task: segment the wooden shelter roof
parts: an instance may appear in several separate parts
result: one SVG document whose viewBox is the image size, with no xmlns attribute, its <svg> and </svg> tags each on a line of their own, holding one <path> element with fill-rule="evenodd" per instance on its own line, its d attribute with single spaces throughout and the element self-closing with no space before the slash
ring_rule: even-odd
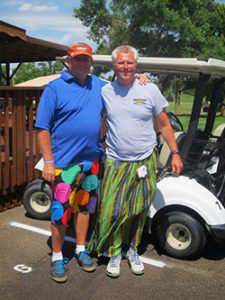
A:
<svg viewBox="0 0 225 300">
<path fill-rule="evenodd" d="M 26 35 L 26 30 L 20 28 L 4 22 L 0 20 L 0 63 L 14 63 L 29 62 L 50 61 L 54 61 L 56 56 L 63 56 L 67 54 L 68 47 L 66 46 L 50 42 L 34 38 Z"/>
</svg>

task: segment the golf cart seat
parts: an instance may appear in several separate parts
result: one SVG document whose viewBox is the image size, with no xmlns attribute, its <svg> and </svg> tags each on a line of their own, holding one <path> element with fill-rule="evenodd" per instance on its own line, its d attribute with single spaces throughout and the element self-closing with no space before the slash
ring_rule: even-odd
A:
<svg viewBox="0 0 225 300">
<path fill-rule="evenodd" d="M 159 168 L 163 168 L 169 166 L 171 159 L 171 152 L 166 142 L 164 142 L 160 152 L 159 159 L 158 164 L 159 162 Z M 178 148 L 179 149 L 181 149 L 181 147 L 184 141 L 185 136 L 186 136 L 185 132 L 181 131 L 174 133 Z"/>
<path fill-rule="evenodd" d="M 212 141 L 216 141 L 216 140 L 218 137 L 225 138 L 225 123 L 220 125 L 214 130 L 211 140 Z"/>
<path fill-rule="evenodd" d="M 217 174 L 221 174 L 221 173 L 225 174 L 225 136 L 225 124 L 222 124 L 218 126 L 213 133 L 212 137 L 210 139 L 211 141 L 216 143 L 217 141 L 217 151 L 216 153 L 219 158 L 218 168 L 217 170 Z"/>
</svg>

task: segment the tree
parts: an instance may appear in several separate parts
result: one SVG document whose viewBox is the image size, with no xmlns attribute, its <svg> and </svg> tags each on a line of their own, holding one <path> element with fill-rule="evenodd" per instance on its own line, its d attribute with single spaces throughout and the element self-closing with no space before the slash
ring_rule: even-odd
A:
<svg viewBox="0 0 225 300">
<path fill-rule="evenodd" d="M 0 65 L 0 86 L 2 86 L 6 85 L 6 69 L 5 65 L 1 64 Z"/>
<path fill-rule="evenodd" d="M 202 52 L 202 48 L 207 47 L 207 43 L 212 43 L 212 37 L 215 44 L 224 44 L 224 37 L 225 33 L 224 22 L 225 5 L 221 3 L 214 3 L 213 0 L 179 0 L 175 1 L 171 0 L 134 0 L 112 0 L 108 1 L 104 0 L 82 0 L 79 8 L 74 8 L 74 16 L 80 19 L 83 24 L 90 28 L 88 36 L 98 44 L 98 50 L 106 50 L 110 51 L 116 46 L 127 43 L 136 47 L 142 55 L 149 56 L 188 57 L 199 56 Z M 224 58 L 225 52 L 223 48 L 222 55 L 218 53 L 219 58 Z"/>
<path fill-rule="evenodd" d="M 103 54 L 111 53 L 112 49 L 121 44 L 129 44 L 138 49 L 140 54 L 146 56 L 169 57 L 195 57 L 206 60 L 210 57 L 221 59 L 225 59 L 225 5 L 222 3 L 216 3 L 212 0 L 162 0 L 108 0 L 82 0 L 79 8 L 74 8 L 74 16 L 80 19 L 83 25 L 89 27 L 89 38 L 98 43 L 97 52 Z M 176 93 L 178 101 L 182 86 L 182 82 L 176 82 L 177 89 Z"/>
<path fill-rule="evenodd" d="M 20 66 L 15 75 L 14 80 L 14 84 L 17 84 L 37 77 L 50 75 L 60 73 L 64 67 L 61 63 L 57 61 L 55 62 L 48 61 L 50 62 L 45 62 L 33 63 L 35 62 L 24 63 Z"/>
</svg>

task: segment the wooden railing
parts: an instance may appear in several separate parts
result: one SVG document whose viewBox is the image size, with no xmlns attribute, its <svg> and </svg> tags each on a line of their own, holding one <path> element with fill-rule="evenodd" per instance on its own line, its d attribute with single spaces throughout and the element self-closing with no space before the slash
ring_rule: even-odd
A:
<svg viewBox="0 0 225 300">
<path fill-rule="evenodd" d="M 0 144 L 1 148 L 0 163 L 0 211 L 16 205 L 21 202 L 21 197 L 23 190 L 27 183 L 40 176 L 40 172 L 34 169 L 35 164 L 40 158 L 40 153 L 36 138 L 37 133 L 34 127 L 38 105 L 43 89 L 42 87 L 0 87 Z"/>
</svg>

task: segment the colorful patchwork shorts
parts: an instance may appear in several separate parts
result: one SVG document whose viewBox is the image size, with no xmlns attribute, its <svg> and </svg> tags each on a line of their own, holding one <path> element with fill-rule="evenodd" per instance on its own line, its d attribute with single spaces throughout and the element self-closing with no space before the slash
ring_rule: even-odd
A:
<svg viewBox="0 0 225 300">
<path fill-rule="evenodd" d="M 52 211 L 52 215 L 51 220 L 53 224 L 59 224 L 66 225 L 70 218 L 71 214 L 80 211 L 84 213 L 94 213 L 97 201 L 98 185 L 99 159 L 92 162 L 90 161 L 85 161 L 81 163 L 77 164 L 70 164 L 67 168 L 55 170 L 55 180 L 54 184 L 52 188 L 53 194 Z"/>
</svg>

